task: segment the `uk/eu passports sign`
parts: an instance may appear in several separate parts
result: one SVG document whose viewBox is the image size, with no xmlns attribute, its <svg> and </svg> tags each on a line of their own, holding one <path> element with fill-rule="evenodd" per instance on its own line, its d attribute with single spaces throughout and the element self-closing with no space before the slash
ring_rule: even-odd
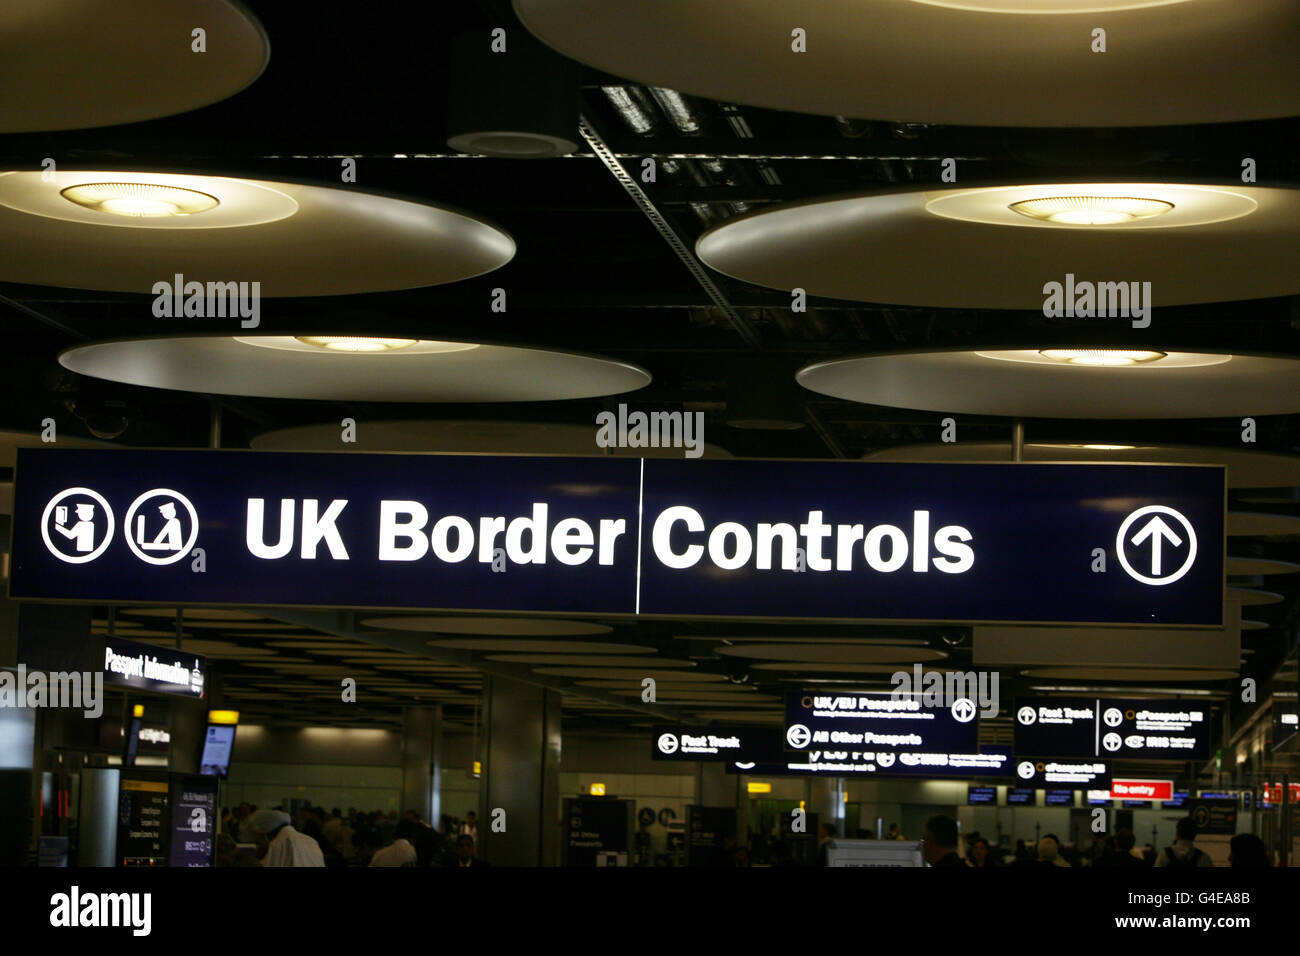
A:
<svg viewBox="0 0 1300 956">
<path fill-rule="evenodd" d="M 692 617 L 1130 624 L 1222 627 L 1225 472 L 1214 466 L 925 463 L 657 459 L 199 451 L 22 449 L 17 460 L 10 596 L 37 600 L 508 611 Z"/>
</svg>

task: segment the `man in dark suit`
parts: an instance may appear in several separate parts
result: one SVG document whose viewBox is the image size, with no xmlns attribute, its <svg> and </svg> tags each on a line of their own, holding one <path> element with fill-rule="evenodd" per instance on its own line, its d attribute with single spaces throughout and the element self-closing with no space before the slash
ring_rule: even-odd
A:
<svg viewBox="0 0 1300 956">
<path fill-rule="evenodd" d="M 462 834 L 457 838 L 454 855 L 447 861 L 446 865 L 452 867 L 486 867 L 491 865 L 486 862 L 478 859 L 475 855 L 475 840 L 467 834 Z"/>
</svg>

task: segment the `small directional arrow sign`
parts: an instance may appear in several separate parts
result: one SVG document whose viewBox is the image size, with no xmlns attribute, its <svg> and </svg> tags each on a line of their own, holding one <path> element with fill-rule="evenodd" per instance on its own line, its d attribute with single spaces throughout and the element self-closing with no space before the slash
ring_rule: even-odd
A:
<svg viewBox="0 0 1300 956">
<path fill-rule="evenodd" d="M 1130 538 L 1131 544 L 1140 545 L 1149 538 L 1151 539 L 1151 576 L 1160 578 L 1162 569 L 1162 541 L 1167 540 L 1175 547 L 1181 546 L 1183 541 L 1158 515 L 1152 517 L 1137 534 Z"/>
<path fill-rule="evenodd" d="M 1160 505 L 1150 505 L 1136 510 L 1129 514 L 1120 526 L 1116 539 L 1116 552 L 1122 567 L 1129 576 L 1142 583 L 1150 585 L 1169 584 L 1182 578 L 1192 566 L 1196 558 L 1197 542 L 1195 531 L 1186 517 L 1174 509 Z M 1164 547 L 1180 548 L 1187 542 L 1186 555 L 1181 565 L 1174 570 L 1166 572 Z M 1135 550 L 1131 560 L 1128 552 L 1129 545 Z M 1149 568 L 1149 573 L 1139 570 L 1137 566 Z M 1181 534 L 1172 527 L 1171 523 L 1179 527 Z"/>
</svg>

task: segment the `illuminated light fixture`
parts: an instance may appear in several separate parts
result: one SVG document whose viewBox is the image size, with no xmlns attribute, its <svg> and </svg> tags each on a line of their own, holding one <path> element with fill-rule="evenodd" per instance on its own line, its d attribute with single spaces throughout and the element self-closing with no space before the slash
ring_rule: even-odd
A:
<svg viewBox="0 0 1300 956">
<path fill-rule="evenodd" d="M 770 794 L 772 790 L 772 783 L 762 782 L 749 782 L 747 785 L 747 792 L 750 794 Z"/>
<path fill-rule="evenodd" d="M 1137 446 L 1129 445 L 1107 444 L 1084 444 L 1077 446 L 1066 446 L 1069 447 L 1078 447 L 1090 450 L 1105 451 L 1110 451 L 1133 450 Z"/>
<path fill-rule="evenodd" d="M 210 710 L 208 714 L 208 722 L 212 724 L 223 725 L 237 725 L 239 721 L 239 711 L 233 710 Z"/>
<path fill-rule="evenodd" d="M 783 111 L 919 124 L 1032 127 L 1131 127 L 1236 121 L 1293 116 L 1300 110 L 1300 88 L 1294 81 L 1300 20 L 1295 0 L 1250 0 L 1248 17 L 1237 15 L 1244 5 L 1228 0 L 842 0 L 802 5 L 797 23 L 789 19 L 790 0 L 736 0 L 727 4 L 704 4 L 692 0 L 512 0 L 515 13 L 530 33 L 560 52 L 605 73 L 695 97 Z M 1125 36 L 1123 57 L 1098 72 L 1088 31 L 1099 25 L 1061 18 L 1103 14 L 1108 34 Z M 790 55 L 799 37 L 806 37 L 809 55 Z M 1171 48 L 1168 39 L 1171 22 L 1177 21 L 1179 42 Z M 652 42 L 656 37 L 673 37 L 674 43 Z M 1213 72 L 1195 68 L 1213 62 Z"/>
<path fill-rule="evenodd" d="M 142 218 L 158 218 L 193 215 L 213 209 L 220 204 L 217 198 L 204 192 L 173 186 L 150 183 L 109 182 L 77 185 L 63 189 L 60 194 L 70 202 L 94 210 L 115 215 Z"/>
<path fill-rule="evenodd" d="M 1162 200 L 1130 197 L 1092 196 L 1060 196 L 1017 201 L 1009 205 L 1010 209 L 1026 217 L 1070 225 L 1113 225 L 1151 218 L 1164 214 L 1175 208 L 1173 203 Z"/>
<path fill-rule="evenodd" d="M 472 761 L 472 776 L 477 778 L 481 776 L 482 769 L 482 765 L 480 761 Z"/>
<path fill-rule="evenodd" d="M 1189 0 L 912 0 L 917 3 L 973 12 L 1027 15 L 1101 13 L 1135 10 L 1181 3 Z"/>
<path fill-rule="evenodd" d="M 320 348 L 345 352 L 369 353 L 397 351 L 416 345 L 418 340 L 401 338 L 387 338 L 356 336 L 296 336 L 297 341 Z"/>
<path fill-rule="evenodd" d="M 606 796 L 606 783 L 591 783 L 589 789 L 590 796 Z"/>
<path fill-rule="evenodd" d="M 1147 350 L 1095 349 L 1048 349 L 1039 351 L 1042 356 L 1062 363 L 1100 367 L 1118 367 L 1149 363 L 1165 358 L 1168 353 Z"/>
<path fill-rule="evenodd" d="M 140 704 L 133 705 L 133 717 L 138 718 L 142 718 L 144 714 L 144 705 Z"/>
</svg>

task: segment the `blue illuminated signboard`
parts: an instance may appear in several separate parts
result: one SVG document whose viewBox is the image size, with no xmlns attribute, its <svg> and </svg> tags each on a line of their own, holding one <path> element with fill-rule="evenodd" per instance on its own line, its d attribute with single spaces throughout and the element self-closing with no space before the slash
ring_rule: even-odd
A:
<svg viewBox="0 0 1300 956">
<path fill-rule="evenodd" d="M 997 787 L 968 786 L 968 805 L 996 805 L 997 801 Z"/>
<path fill-rule="evenodd" d="M 924 696 L 916 694 L 896 696 L 890 693 L 837 694 L 800 691 L 786 694 L 785 742 L 787 749 L 794 751 L 820 750 L 825 751 L 861 750 L 891 752 L 950 753 L 978 753 L 978 716 L 973 707 L 927 706 Z"/>
<path fill-rule="evenodd" d="M 961 779 L 1010 778 L 1014 771 L 1010 747 L 985 746 L 979 751 L 970 753 L 863 751 L 821 751 L 816 749 L 796 754 L 788 754 L 784 761 L 732 762 L 726 764 L 727 773 L 767 776 L 863 776 Z"/>
<path fill-rule="evenodd" d="M 1074 801 L 1074 791 L 1070 790 L 1052 789 L 1047 789 L 1045 795 L 1044 806 L 1072 806 Z"/>
<path fill-rule="evenodd" d="M 528 611 L 630 615 L 1222 626 L 1224 471 L 1215 466 L 975 464 L 335 454 L 273 452 L 19 449 L 16 475 L 11 596 L 35 600 Z M 1096 570 L 1098 549 L 1108 555 L 1105 571 Z"/>
<path fill-rule="evenodd" d="M 1014 710 L 1014 748 L 1017 755 L 1050 755 L 1058 757 L 1090 757 L 1182 760 L 1209 759 L 1211 711 L 1207 701 L 1152 699 L 1052 698 L 1017 698 Z"/>
<path fill-rule="evenodd" d="M 1024 788 L 1016 787 L 1007 789 L 1007 806 L 1024 805 L 1029 805 L 1031 806 L 1035 804 L 1035 790 L 1031 788 Z"/>
</svg>

